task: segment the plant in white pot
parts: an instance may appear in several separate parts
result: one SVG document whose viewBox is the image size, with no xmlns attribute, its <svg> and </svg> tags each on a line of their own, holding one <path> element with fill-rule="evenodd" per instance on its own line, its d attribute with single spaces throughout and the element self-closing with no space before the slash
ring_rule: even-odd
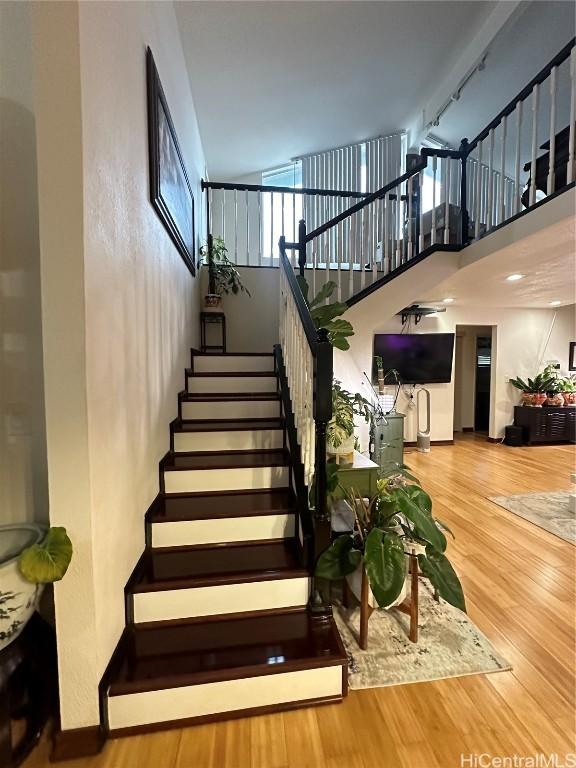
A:
<svg viewBox="0 0 576 768">
<path fill-rule="evenodd" d="M 205 264 L 208 268 L 208 292 L 205 296 L 205 311 L 222 311 L 222 296 L 231 294 L 236 295 L 243 292 L 251 296 L 249 291 L 242 282 L 239 272 L 228 257 L 228 252 L 225 242 L 222 238 L 209 236 L 209 240 L 207 244 L 201 247 L 198 268 Z"/>
<path fill-rule="evenodd" d="M 354 394 L 343 388 L 340 381 L 334 379 L 332 389 L 332 417 L 327 426 L 327 455 L 338 457 L 348 457 L 353 453 L 355 444 L 354 423 L 355 417 L 360 416 L 369 424 L 373 415 L 373 408 L 369 401 L 358 393 Z"/>
<path fill-rule="evenodd" d="M 37 607 L 44 585 L 62 579 L 72 558 L 73 548 L 65 529 L 61 527 L 54 527 L 47 530 L 41 526 L 29 524 L 16 524 L 0 527 L 0 650 L 10 644 L 22 631 Z"/>
</svg>

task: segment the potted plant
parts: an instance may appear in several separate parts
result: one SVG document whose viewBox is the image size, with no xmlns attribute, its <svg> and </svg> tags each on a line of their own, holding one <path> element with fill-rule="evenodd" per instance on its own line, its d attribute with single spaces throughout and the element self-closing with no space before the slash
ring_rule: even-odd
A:
<svg viewBox="0 0 576 768">
<path fill-rule="evenodd" d="M 208 243 L 200 248 L 200 257 L 198 264 L 199 268 L 204 264 L 208 266 L 209 288 L 204 300 L 204 311 L 221 311 L 222 296 L 232 294 L 236 295 L 241 292 L 245 292 L 249 296 L 251 295 L 249 291 L 243 284 L 238 271 L 228 257 L 228 252 L 225 242 L 222 238 L 209 236 Z"/>
<path fill-rule="evenodd" d="M 401 469 L 397 469 L 377 481 L 377 492 L 368 500 L 347 489 L 341 489 L 353 511 L 354 521 L 352 533 L 338 536 L 319 558 L 316 567 L 316 576 L 330 580 L 347 579 L 352 591 L 356 592 L 363 573 L 368 580 L 373 602 L 383 608 L 391 607 L 401 600 L 406 589 L 407 569 L 406 561 L 408 555 L 415 553 L 421 571 L 442 598 L 462 611 L 466 610 L 464 595 L 459 579 L 445 554 L 447 542 L 443 531 L 449 531 L 446 525 L 433 517 L 431 499 L 412 475 Z"/>
<path fill-rule="evenodd" d="M 547 392 L 551 386 L 554 386 L 555 379 L 548 369 L 540 373 L 533 379 L 529 378 L 525 381 L 519 377 L 510 380 L 510 384 L 522 392 L 522 404 L 530 406 L 540 407 L 547 401 Z"/>
<path fill-rule="evenodd" d="M 385 388 L 384 373 L 383 360 L 381 356 L 377 355 L 374 358 L 377 372 L 377 376 L 378 388 L 379 394 L 384 394 Z"/>
<path fill-rule="evenodd" d="M 343 351 L 349 350 L 350 346 L 347 337 L 354 335 L 353 327 L 349 322 L 339 317 L 348 310 L 348 305 L 343 302 L 336 302 L 326 303 L 337 287 L 335 281 L 327 281 L 313 299 L 308 299 L 309 288 L 307 280 L 298 274 L 296 278 L 304 299 L 310 311 L 311 316 L 316 328 L 326 330 L 328 339 L 333 346 Z"/>
<path fill-rule="evenodd" d="M 576 377 L 572 375 L 568 377 L 559 379 L 560 389 L 560 394 L 562 395 L 563 401 L 565 406 L 572 406 L 576 405 Z"/>
<path fill-rule="evenodd" d="M 355 444 L 354 425 L 354 416 L 360 416 L 369 424 L 372 417 L 372 405 L 358 393 L 353 394 L 343 388 L 340 381 L 334 379 L 332 389 L 332 407 L 333 415 L 327 426 L 327 454 L 338 457 L 346 457 L 353 453 Z"/>
<path fill-rule="evenodd" d="M 65 529 L 61 527 L 54 527 L 47 530 L 41 526 L 30 524 L 15 524 L 0 527 L 0 650 L 10 644 L 22 631 L 37 607 L 44 584 L 60 580 L 65 574 L 72 557 L 72 545 Z"/>
</svg>

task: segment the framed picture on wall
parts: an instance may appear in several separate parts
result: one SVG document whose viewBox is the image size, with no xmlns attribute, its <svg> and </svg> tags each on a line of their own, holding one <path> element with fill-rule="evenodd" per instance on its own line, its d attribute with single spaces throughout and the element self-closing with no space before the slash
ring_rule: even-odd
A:
<svg viewBox="0 0 576 768">
<path fill-rule="evenodd" d="M 152 204 L 191 273 L 195 276 L 195 243 L 194 198 L 176 133 L 151 49 L 147 47 L 147 85 L 150 198 Z"/>
<path fill-rule="evenodd" d="M 568 367 L 570 371 L 576 371 L 576 341 L 572 341 L 574 342 L 570 342 L 569 348 Z"/>
</svg>

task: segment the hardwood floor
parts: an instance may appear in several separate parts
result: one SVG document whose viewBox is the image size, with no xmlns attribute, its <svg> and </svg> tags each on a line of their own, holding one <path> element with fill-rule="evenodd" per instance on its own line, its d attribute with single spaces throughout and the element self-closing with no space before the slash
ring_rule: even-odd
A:
<svg viewBox="0 0 576 768">
<path fill-rule="evenodd" d="M 463 435 L 451 446 L 434 447 L 429 455 L 409 452 L 406 459 L 433 498 L 435 513 L 449 524 L 457 539 L 449 544 L 451 559 L 462 578 L 470 616 L 513 666 L 513 671 L 395 687 L 351 692 L 343 704 L 231 721 L 111 741 L 97 758 L 66 762 L 68 768 L 339 768 L 460 768 L 462 755 L 486 753 L 502 757 L 575 752 L 575 547 L 489 502 L 486 496 L 570 489 L 569 475 L 575 464 L 575 450 L 572 446 L 519 448 L 490 444 L 475 435 Z M 24 768 L 43 768 L 48 765 L 48 745 L 46 739 L 26 763 Z"/>
</svg>

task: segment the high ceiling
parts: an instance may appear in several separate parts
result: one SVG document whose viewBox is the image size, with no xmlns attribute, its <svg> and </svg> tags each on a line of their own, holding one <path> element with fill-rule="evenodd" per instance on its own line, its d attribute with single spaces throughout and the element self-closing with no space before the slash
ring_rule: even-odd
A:
<svg viewBox="0 0 576 768">
<path fill-rule="evenodd" d="M 292 157 L 403 129 L 417 106 L 424 103 L 428 90 L 448 72 L 496 3 L 473 0 L 462 2 L 329 2 L 243 2 L 192 1 L 175 3 L 210 176 L 214 179 L 226 179 L 284 164 Z"/>
</svg>

